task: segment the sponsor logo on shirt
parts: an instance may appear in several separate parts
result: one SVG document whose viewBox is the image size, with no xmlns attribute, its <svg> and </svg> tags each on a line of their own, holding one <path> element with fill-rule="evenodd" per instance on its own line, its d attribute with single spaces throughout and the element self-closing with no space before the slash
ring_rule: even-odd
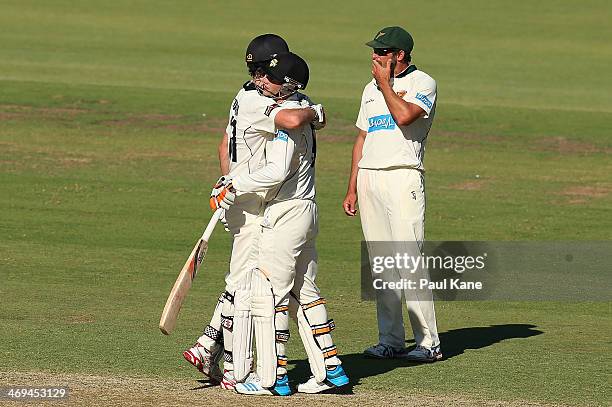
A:
<svg viewBox="0 0 612 407">
<path fill-rule="evenodd" d="M 272 112 L 275 108 L 279 107 L 279 105 L 275 103 L 274 104 L 267 106 L 265 111 L 264 114 L 269 117 Z"/>
<path fill-rule="evenodd" d="M 365 104 L 367 104 L 375 101 L 373 100 L 375 99 L 371 98 L 367 100 L 366 100 Z"/>
<path fill-rule="evenodd" d="M 396 91 L 396 94 L 401 98 L 402 98 L 406 95 L 407 91 L 405 90 L 399 90 L 401 91 Z"/>
<path fill-rule="evenodd" d="M 369 126 L 368 133 L 374 132 L 380 130 L 391 130 L 395 129 L 396 125 L 395 121 L 393 119 L 392 115 L 388 114 L 389 115 L 381 115 L 373 117 L 368 119 Z"/>
<path fill-rule="evenodd" d="M 419 93 L 417 93 L 415 97 L 423 103 L 424 103 L 430 110 L 433 104 L 428 98 L 426 95 Z"/>
<path fill-rule="evenodd" d="M 288 140 L 288 133 L 282 130 L 277 130 L 276 135 L 273 141 L 282 141 L 287 142 Z"/>
</svg>

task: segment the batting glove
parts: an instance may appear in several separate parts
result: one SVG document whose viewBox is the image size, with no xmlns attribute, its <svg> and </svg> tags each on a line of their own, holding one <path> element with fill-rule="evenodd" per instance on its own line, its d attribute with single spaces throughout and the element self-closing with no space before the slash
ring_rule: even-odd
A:
<svg viewBox="0 0 612 407">
<path fill-rule="evenodd" d="M 223 187 L 220 190 L 215 196 L 211 192 L 210 202 L 210 206 L 213 211 L 222 208 L 228 210 L 235 200 L 236 195 L 236 191 L 231 182 L 231 181 Z M 213 189 L 213 193 L 216 193 L 215 189 Z"/>
<path fill-rule="evenodd" d="M 219 219 L 219 220 L 222 224 L 226 232 L 230 232 L 229 226 L 226 218 L 226 214 L 225 210 L 223 210 Z"/>
<path fill-rule="evenodd" d="M 216 195 L 231 181 L 231 177 L 224 175 L 219 178 L 213 186 L 213 188 L 211 192 L 211 196 Z"/>
<path fill-rule="evenodd" d="M 298 93 L 298 98 L 300 105 L 301 108 L 307 108 L 314 104 L 307 96 L 300 93 Z"/>
<path fill-rule="evenodd" d="M 315 104 L 308 107 L 311 109 L 315 112 L 315 117 L 311 123 L 313 126 L 315 130 L 319 130 L 325 127 L 326 123 L 326 118 L 323 106 L 320 104 Z"/>
</svg>

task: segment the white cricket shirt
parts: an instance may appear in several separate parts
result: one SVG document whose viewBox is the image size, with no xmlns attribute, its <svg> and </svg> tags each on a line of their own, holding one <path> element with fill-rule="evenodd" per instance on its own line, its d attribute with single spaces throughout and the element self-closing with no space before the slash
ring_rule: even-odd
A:
<svg viewBox="0 0 612 407">
<path fill-rule="evenodd" d="M 274 134 L 266 133 L 266 137 L 264 164 L 255 172 L 242 172 L 233 179 L 232 183 L 239 192 L 266 192 L 265 201 L 283 201 L 293 199 L 315 199 L 315 172 L 314 168 L 316 152 L 316 137 L 309 123 L 300 128 L 291 130 L 278 129 Z M 283 109 L 303 107 L 297 100 L 286 100 L 282 104 L 273 106 L 276 113 Z"/>
<path fill-rule="evenodd" d="M 393 79 L 393 90 L 406 101 L 418 105 L 426 112 L 426 116 L 419 118 L 408 126 L 397 126 L 386 104 L 382 93 L 378 88 L 374 79 L 365 86 L 362 96 L 360 109 L 356 125 L 360 129 L 367 132 L 362 152 L 362 157 L 358 164 L 359 168 L 372 169 L 384 169 L 398 167 L 404 167 L 413 168 L 424 171 L 423 162 L 427 135 L 431 127 L 435 113 L 436 99 L 436 81 L 427 74 L 417 69 L 415 65 L 410 65 L 406 70 Z"/>
<path fill-rule="evenodd" d="M 274 119 L 277 112 L 268 108 L 276 103 L 273 99 L 260 95 L 252 83 L 246 82 L 234 99 L 230 107 L 228 124 L 226 130 L 228 136 L 229 168 L 229 175 L 233 177 L 243 172 L 250 173 L 255 171 L 262 166 L 266 139 L 265 134 L 274 134 L 275 130 Z"/>
</svg>

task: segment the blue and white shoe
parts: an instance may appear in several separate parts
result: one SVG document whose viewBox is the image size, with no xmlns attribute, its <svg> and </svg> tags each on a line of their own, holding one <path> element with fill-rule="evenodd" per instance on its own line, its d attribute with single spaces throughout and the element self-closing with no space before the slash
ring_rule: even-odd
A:
<svg viewBox="0 0 612 407">
<path fill-rule="evenodd" d="M 416 362 L 423 363 L 432 363 L 441 360 L 443 356 L 439 346 L 431 348 L 423 347 L 425 346 L 418 345 L 411 351 L 406 355 L 406 359 Z"/>
<path fill-rule="evenodd" d="M 372 358 L 383 359 L 405 358 L 408 352 L 404 347 L 395 348 L 387 344 L 379 343 L 364 350 L 364 356 Z"/>
<path fill-rule="evenodd" d="M 298 385 L 297 391 L 301 393 L 307 393 L 311 394 L 318 393 L 328 390 L 338 388 L 346 385 L 349 383 L 349 379 L 342 367 L 339 365 L 332 370 L 327 370 L 327 378 L 322 382 L 317 382 L 313 376 L 305 383 Z"/>
<path fill-rule="evenodd" d="M 259 377 L 255 377 L 253 380 L 243 383 L 236 383 L 235 388 L 236 392 L 240 394 L 251 395 L 261 395 L 284 396 L 288 396 L 292 394 L 290 387 L 289 386 L 288 377 L 286 374 L 277 379 L 275 385 L 269 388 L 266 388 L 261 385 L 261 381 Z"/>
</svg>

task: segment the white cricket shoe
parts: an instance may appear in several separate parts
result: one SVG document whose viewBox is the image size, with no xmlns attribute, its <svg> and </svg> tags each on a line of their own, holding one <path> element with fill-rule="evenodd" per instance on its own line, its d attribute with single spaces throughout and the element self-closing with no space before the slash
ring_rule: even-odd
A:
<svg viewBox="0 0 612 407">
<path fill-rule="evenodd" d="M 274 386 L 267 388 L 262 386 L 260 378 L 258 376 L 250 377 L 249 380 L 243 383 L 237 383 L 235 386 L 235 391 L 240 394 L 249 395 L 262 395 L 285 396 L 290 396 L 292 393 L 289 386 L 288 377 L 286 374 L 276 379 Z"/>
<path fill-rule="evenodd" d="M 405 358 L 407 354 L 407 350 L 404 348 L 395 348 L 389 345 L 382 343 L 377 344 L 368 348 L 362 353 L 367 357 L 382 359 Z"/>
<path fill-rule="evenodd" d="M 349 379 L 342 367 L 339 365 L 332 370 L 327 370 L 327 378 L 322 382 L 318 382 L 313 376 L 305 383 L 299 384 L 297 388 L 297 392 L 310 394 L 319 393 L 328 390 L 341 387 L 349 383 Z"/>
<path fill-rule="evenodd" d="M 194 366 L 203 374 L 209 378 L 213 382 L 220 383 L 223 377 L 223 374 L 218 364 L 219 356 L 211 352 L 198 342 L 195 342 L 194 346 L 183 352 L 183 355 L 186 360 Z"/>
<path fill-rule="evenodd" d="M 440 346 L 429 348 L 419 345 L 418 345 L 404 357 L 409 360 L 417 362 L 428 363 L 432 363 L 442 359 L 443 356 L 440 349 Z"/>
</svg>

